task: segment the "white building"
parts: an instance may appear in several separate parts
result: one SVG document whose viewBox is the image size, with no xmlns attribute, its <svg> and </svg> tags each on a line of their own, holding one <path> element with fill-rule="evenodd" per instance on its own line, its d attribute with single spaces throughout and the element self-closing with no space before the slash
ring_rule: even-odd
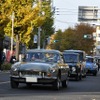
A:
<svg viewBox="0 0 100 100">
<path fill-rule="evenodd" d="M 96 32 L 94 36 L 95 42 L 95 55 L 100 56 L 100 25 L 96 25 Z"/>
</svg>

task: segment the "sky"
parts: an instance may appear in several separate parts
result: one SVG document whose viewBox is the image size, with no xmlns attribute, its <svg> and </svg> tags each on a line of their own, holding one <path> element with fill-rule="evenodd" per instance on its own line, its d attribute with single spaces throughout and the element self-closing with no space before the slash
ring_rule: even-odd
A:
<svg viewBox="0 0 100 100">
<path fill-rule="evenodd" d="M 55 21 L 54 19 L 54 25 L 56 32 L 59 28 L 60 29 L 63 31 L 69 27 L 74 27 L 78 22 L 78 7 L 81 6 L 98 6 L 96 7 L 100 8 L 100 0 L 53 0 L 53 7 L 55 7 L 56 8 L 54 16 Z M 100 9 L 99 12 L 100 14 Z M 60 12 L 57 12 L 58 11 Z M 57 15 L 58 14 L 60 15 Z"/>
</svg>

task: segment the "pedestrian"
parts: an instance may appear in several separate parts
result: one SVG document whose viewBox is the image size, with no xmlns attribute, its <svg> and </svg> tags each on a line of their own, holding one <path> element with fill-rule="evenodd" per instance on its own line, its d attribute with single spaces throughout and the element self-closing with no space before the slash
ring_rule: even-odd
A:
<svg viewBox="0 0 100 100">
<path fill-rule="evenodd" d="M 15 64 L 13 63 L 17 60 L 16 59 L 15 55 L 12 55 L 10 61 L 11 64 Z"/>
</svg>

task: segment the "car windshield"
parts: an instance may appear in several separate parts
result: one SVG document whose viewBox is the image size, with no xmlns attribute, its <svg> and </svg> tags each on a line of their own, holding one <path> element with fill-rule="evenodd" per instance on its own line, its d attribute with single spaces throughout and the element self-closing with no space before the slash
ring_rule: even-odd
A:
<svg viewBox="0 0 100 100">
<path fill-rule="evenodd" d="M 92 62 L 93 64 L 94 59 L 92 58 L 86 58 L 86 62 Z"/>
<path fill-rule="evenodd" d="M 74 52 L 79 54 L 79 57 L 80 61 L 83 61 L 84 57 L 84 53 L 82 52 Z"/>
<path fill-rule="evenodd" d="M 49 53 L 45 52 L 47 53 L 41 52 L 30 52 L 26 54 L 25 61 L 27 62 L 31 61 L 31 62 L 35 61 L 33 62 L 57 62 L 59 59 L 59 55 L 55 53 Z"/>
<path fill-rule="evenodd" d="M 79 62 L 78 61 L 78 55 L 74 54 L 65 54 L 63 55 L 65 63 Z"/>
</svg>

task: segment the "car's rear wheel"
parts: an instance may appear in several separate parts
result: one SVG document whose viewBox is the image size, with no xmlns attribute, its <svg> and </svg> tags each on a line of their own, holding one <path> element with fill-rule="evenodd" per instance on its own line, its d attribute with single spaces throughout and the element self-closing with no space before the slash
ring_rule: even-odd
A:
<svg viewBox="0 0 100 100">
<path fill-rule="evenodd" d="M 97 76 L 97 72 L 96 72 L 92 74 L 94 75 L 92 76 Z"/>
<path fill-rule="evenodd" d="M 11 81 L 11 88 L 18 88 L 19 83 L 12 80 Z"/>
</svg>

